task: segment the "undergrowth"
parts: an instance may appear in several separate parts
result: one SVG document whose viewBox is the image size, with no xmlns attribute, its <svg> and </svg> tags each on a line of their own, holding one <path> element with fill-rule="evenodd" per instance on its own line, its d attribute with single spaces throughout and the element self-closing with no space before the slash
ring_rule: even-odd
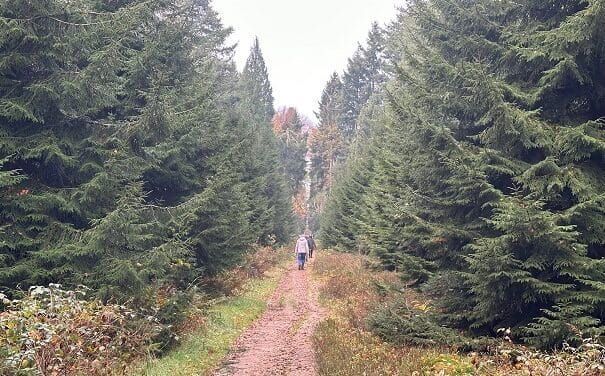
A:
<svg viewBox="0 0 605 376">
<path fill-rule="evenodd" d="M 371 260 L 353 255 L 324 251 L 318 254 L 318 258 L 314 264 L 314 276 L 319 284 L 320 300 L 329 310 L 329 318 L 320 324 L 314 334 L 313 338 L 320 375 L 412 375 L 423 367 L 426 356 L 430 354 L 436 356 L 440 353 L 437 349 L 429 350 L 418 347 L 397 347 L 384 341 L 370 330 L 367 319 L 376 305 L 388 301 L 393 292 L 401 288 L 401 283 L 395 274 L 387 272 L 370 272 Z"/>
<path fill-rule="evenodd" d="M 199 285 L 182 292 L 169 284 L 151 292 L 137 304 L 131 303 L 117 304 L 105 303 L 89 298 L 89 290 L 83 286 L 75 290 L 68 290 L 59 285 L 33 287 L 20 299 L 12 300 L 0 294 L 0 375 L 20 376 L 33 375 L 63 376 L 78 375 L 123 375 L 134 372 L 150 375 L 187 375 L 198 374 L 213 367 L 220 360 L 239 333 L 264 311 L 266 299 L 276 285 L 280 268 L 274 267 L 290 257 L 290 251 L 267 248 L 256 248 L 240 266 L 213 278 L 199 281 Z"/>
<path fill-rule="evenodd" d="M 291 258 L 290 252 L 284 249 L 277 250 L 262 248 L 249 257 L 244 264 L 206 282 L 206 290 L 213 291 L 213 300 L 200 300 L 190 308 L 188 318 L 180 330 L 183 338 L 178 346 L 160 358 L 151 356 L 131 370 L 130 374 L 152 376 L 183 376 L 207 374 L 218 365 L 228 352 L 230 347 L 245 329 L 265 311 L 267 299 L 275 289 L 284 269 L 282 264 Z"/>
<path fill-rule="evenodd" d="M 314 277 L 319 284 L 320 300 L 329 310 L 329 318 L 320 324 L 314 334 L 313 338 L 320 375 L 351 375 L 470 376 L 480 375 L 499 376 L 594 376 L 605 375 L 605 349 L 595 338 L 583 338 L 581 346 L 573 347 L 568 345 L 556 352 L 544 353 L 510 342 L 513 335 L 509 329 L 503 328 L 499 339 L 473 339 L 460 332 L 440 326 L 434 317 L 435 309 L 430 299 L 413 289 L 409 288 L 393 273 L 378 270 L 371 258 L 357 255 L 324 251 L 318 253 L 314 268 Z"/>
<path fill-rule="evenodd" d="M 145 350 L 152 346 L 153 338 L 162 331 L 163 327 L 155 317 L 142 315 L 140 310 L 134 310 L 123 305 L 109 304 L 85 300 L 86 290 L 82 288 L 75 291 L 63 290 L 60 285 L 51 285 L 47 287 L 33 287 L 22 300 L 10 300 L 3 298 L 5 309 L 0 315 L 0 375 L 42 375 L 55 376 L 88 374 L 93 375 L 123 374 L 128 362 L 144 354 Z"/>
</svg>

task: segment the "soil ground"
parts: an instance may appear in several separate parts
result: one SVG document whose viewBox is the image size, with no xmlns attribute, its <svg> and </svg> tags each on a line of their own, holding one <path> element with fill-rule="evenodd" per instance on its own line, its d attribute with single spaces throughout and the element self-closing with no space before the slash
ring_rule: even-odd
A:
<svg viewBox="0 0 605 376">
<path fill-rule="evenodd" d="M 267 302 L 267 310 L 251 327 L 246 330 L 238 340 L 223 363 L 212 375 L 216 376 L 237 375 L 255 376 L 274 375 L 303 376 L 317 375 L 311 336 L 315 328 L 325 315 L 317 300 L 317 292 L 310 277 L 314 258 L 305 265 L 305 270 L 299 270 L 294 260 L 280 281 L 276 290 Z"/>
</svg>

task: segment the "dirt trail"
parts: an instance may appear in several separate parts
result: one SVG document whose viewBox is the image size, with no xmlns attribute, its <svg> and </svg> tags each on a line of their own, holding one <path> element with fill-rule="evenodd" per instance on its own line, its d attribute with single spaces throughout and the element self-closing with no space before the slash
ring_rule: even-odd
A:
<svg viewBox="0 0 605 376">
<path fill-rule="evenodd" d="M 309 274 L 313 266 L 313 258 L 303 271 L 298 270 L 293 262 L 281 280 L 276 290 L 268 301 L 267 311 L 249 328 L 242 335 L 238 340 L 223 365 L 213 373 L 214 376 L 239 375 L 257 376 L 266 375 L 279 375 L 308 376 L 317 374 L 312 345 L 311 336 L 316 326 L 323 317 L 324 313 L 317 300 L 317 292 L 312 284 Z"/>
</svg>

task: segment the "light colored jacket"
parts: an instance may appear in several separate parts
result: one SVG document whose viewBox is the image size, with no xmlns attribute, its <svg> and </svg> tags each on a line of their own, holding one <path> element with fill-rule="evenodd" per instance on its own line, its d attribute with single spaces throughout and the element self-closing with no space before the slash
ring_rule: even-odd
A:
<svg viewBox="0 0 605 376">
<path fill-rule="evenodd" d="M 303 236 L 301 236 L 297 241 L 295 248 L 295 253 L 308 253 L 309 251 L 309 249 L 307 241 L 305 237 Z"/>
</svg>

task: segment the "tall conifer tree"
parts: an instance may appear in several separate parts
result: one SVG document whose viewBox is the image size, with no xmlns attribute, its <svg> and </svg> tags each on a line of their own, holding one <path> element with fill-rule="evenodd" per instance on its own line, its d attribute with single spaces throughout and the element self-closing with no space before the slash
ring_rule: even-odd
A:
<svg viewBox="0 0 605 376">
<path fill-rule="evenodd" d="M 261 51 L 258 38 L 255 38 L 241 76 L 241 84 L 246 95 L 244 101 L 248 102 L 250 106 L 256 106 L 250 109 L 252 113 L 257 113 L 262 116 L 262 123 L 270 122 L 275 113 L 274 106 L 274 100 L 266 66 L 264 58 Z"/>
<path fill-rule="evenodd" d="M 341 131 L 350 145 L 357 131 L 357 121 L 361 113 L 363 108 L 368 102 L 373 94 L 378 91 L 385 84 L 387 77 L 385 72 L 386 64 L 384 53 L 385 45 L 384 32 L 377 23 L 373 23 L 368 36 L 366 47 L 359 45 L 352 57 L 348 59 L 347 67 L 342 77 L 343 87 L 343 95 L 344 99 L 343 104 L 343 121 L 341 127 Z"/>
<path fill-rule="evenodd" d="M 0 5 L 1 44 L 10 52 L 2 56 L 0 72 L 0 155 L 6 158 L 0 168 L 0 193 L 2 197 L 0 243 L 0 283 L 4 289 L 50 282 L 91 285 L 102 298 L 127 300 L 167 281 L 179 288 L 204 272 L 217 272 L 239 260 L 264 231 L 285 240 L 289 234 L 285 217 L 289 212 L 274 208 L 288 206 L 278 179 L 273 179 L 256 194 L 258 177 L 270 180 L 278 167 L 256 169 L 250 162 L 256 133 L 242 121 L 250 115 L 233 107 L 242 95 L 237 90 L 238 77 L 231 59 L 233 48 L 224 43 L 231 30 L 224 27 L 208 1 L 188 0 L 172 3 L 132 0 L 113 2 L 44 0 L 40 2 L 7 1 Z M 260 229 L 251 212 L 254 199 L 272 215 L 273 227 Z M 276 157 L 262 158 L 265 167 L 271 165 Z M 191 265 L 190 274 L 175 265 Z M 272 133 L 268 122 L 265 132 Z"/>
<path fill-rule="evenodd" d="M 312 175 L 312 190 L 318 192 L 324 190 L 330 183 L 338 160 L 342 159 L 342 154 L 344 150 L 343 137 L 339 130 L 343 120 L 343 102 L 342 83 L 337 73 L 334 73 L 326 84 L 319 103 L 319 110 L 316 115 L 319 121 L 316 133 L 315 133 L 311 142 L 312 163 L 311 167 Z"/>
<path fill-rule="evenodd" d="M 374 178 L 364 195 L 366 204 L 356 211 L 348 200 L 332 201 L 328 218 L 361 219 L 371 246 L 390 265 L 397 259 L 412 269 L 414 257 L 419 262 L 409 275 L 424 268 L 437 273 L 418 273 L 417 277 L 429 278 L 429 287 L 441 286 L 450 324 L 473 328 L 484 333 L 502 326 L 516 326 L 525 336 L 526 340 L 541 347 L 552 347 L 564 341 L 577 339 L 569 324 L 582 331 L 598 332 L 603 310 L 605 276 L 602 271 L 604 237 L 603 186 L 603 90 L 604 44 L 602 32 L 605 7 L 604 1 L 522 2 L 422 0 L 412 1 L 400 17 L 396 39 L 403 42 L 396 83 L 389 91 L 390 115 L 384 121 L 388 135 L 404 142 L 384 142 L 385 150 L 379 154 Z M 401 206 L 392 212 L 378 209 L 380 204 L 395 199 Z M 390 241 L 394 233 L 401 237 L 397 244 Z"/>
<path fill-rule="evenodd" d="M 272 91 L 265 63 L 259 44 L 256 37 L 240 79 L 240 85 L 242 93 L 241 110 L 249 121 L 250 128 L 248 132 L 252 158 L 248 159 L 249 167 L 250 191 L 253 213 L 251 218 L 258 232 L 259 239 L 263 244 L 276 240 L 280 242 L 287 241 L 292 230 L 293 218 L 285 181 L 285 177 L 277 139 L 272 130 L 272 120 L 274 112 Z"/>
</svg>

